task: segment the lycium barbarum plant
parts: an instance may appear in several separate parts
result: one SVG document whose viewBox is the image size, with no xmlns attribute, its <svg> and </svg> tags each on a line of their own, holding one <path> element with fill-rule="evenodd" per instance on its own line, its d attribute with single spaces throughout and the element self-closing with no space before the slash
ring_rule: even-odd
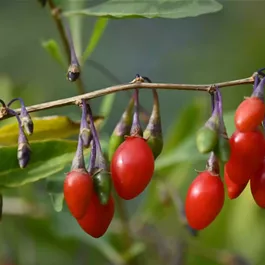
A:
<svg viewBox="0 0 265 265">
<path fill-rule="evenodd" d="M 238 106 L 234 118 L 236 130 L 229 139 L 223 117 L 222 96 L 219 88 L 226 86 L 233 86 L 228 82 L 213 86 L 195 85 L 153 84 L 149 78 L 137 75 L 133 81 L 114 89 L 116 91 L 134 89 L 134 94 L 109 140 L 108 160 L 104 157 L 101 146 L 98 133 L 95 127 L 91 108 L 87 100 L 114 92 L 110 89 L 86 94 L 61 101 L 42 104 L 39 109 L 49 108 L 71 104 L 81 105 L 82 113 L 76 153 L 72 163 L 71 171 L 66 174 L 63 188 L 65 202 L 70 212 L 82 229 L 91 236 L 97 238 L 105 234 L 114 216 L 115 208 L 114 198 L 112 194 L 114 190 L 120 198 L 126 200 L 134 199 L 146 190 L 155 172 L 155 161 L 161 153 L 163 148 L 163 138 L 159 99 L 157 90 L 161 88 L 196 90 L 207 91 L 211 93 L 212 105 L 212 113 L 202 128 L 196 134 L 196 144 L 199 152 L 210 155 L 205 170 L 199 173 L 190 186 L 187 193 L 185 204 L 185 213 L 188 224 L 194 231 L 206 228 L 215 220 L 223 208 L 225 199 L 225 186 L 229 199 L 235 199 L 242 193 L 249 181 L 254 200 L 260 207 L 265 208 L 265 165 L 265 146 L 263 121 L 265 116 L 264 93 L 265 77 L 260 70 L 253 77 L 237 81 L 232 84 L 254 83 L 253 93 Z M 29 164 L 31 152 L 30 146 L 26 135 L 31 135 L 34 131 L 33 123 L 28 111 L 22 99 L 16 98 L 6 104 L 1 100 L 0 119 L 10 116 L 16 116 L 19 128 L 17 159 L 21 168 L 25 168 Z M 69 67 L 67 73 L 67 79 L 71 82 L 81 83 L 80 66 L 76 53 L 71 33 L 67 21 L 61 16 L 60 9 L 55 8 L 54 15 L 63 30 L 65 46 L 69 48 Z M 152 89 L 153 97 L 153 108 L 146 127 L 143 131 L 139 115 L 139 94 L 142 88 Z M 85 162 L 84 151 L 90 147 L 90 158 L 87 166 Z M 19 112 L 10 108 L 15 101 L 19 101 L 21 106 Z M 224 178 L 220 174 L 220 167 L 224 167 Z M 39 1 L 44 7 L 47 2 L 52 6 L 50 1 Z M 38 110 L 35 106 L 29 110 L 34 111 Z M 2 198 L 1 196 L 0 209 L 2 206 Z"/>
</svg>

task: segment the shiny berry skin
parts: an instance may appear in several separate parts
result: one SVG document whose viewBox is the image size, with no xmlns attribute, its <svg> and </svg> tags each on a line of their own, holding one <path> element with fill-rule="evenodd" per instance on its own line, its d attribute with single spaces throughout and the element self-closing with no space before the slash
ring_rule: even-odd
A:
<svg viewBox="0 0 265 265">
<path fill-rule="evenodd" d="M 124 142 L 118 147 L 113 156 L 111 163 L 111 172 L 114 185 L 117 192 L 120 197 L 126 200 L 132 199 L 136 197 L 145 190 L 151 179 L 154 171 L 154 157 L 152 151 L 144 138 L 136 137 L 131 136 L 126 138 Z"/>
<path fill-rule="evenodd" d="M 228 196 L 231 200 L 236 198 L 242 193 L 246 186 L 248 182 L 248 180 L 246 183 L 242 184 L 237 184 L 232 181 L 227 173 L 226 168 L 226 166 L 225 165 L 224 176 L 225 185 L 227 189 Z"/>
<path fill-rule="evenodd" d="M 265 106 L 262 100 L 256 97 L 251 97 L 246 99 L 238 106 L 238 107 L 235 113 L 235 125 L 237 129 L 238 130 L 242 132 L 252 131 L 253 130 L 258 126 L 259 126 L 264 118 L 265 112 Z"/>
<path fill-rule="evenodd" d="M 186 197 L 185 206 L 185 210 L 188 223 L 193 229 L 200 230 L 204 229 L 212 223 L 220 212 L 223 206 L 225 197 L 224 186 L 222 181 L 220 177 L 212 174 L 208 171 L 204 171 L 197 176 L 193 181 L 190 186 Z"/>
<path fill-rule="evenodd" d="M 83 217 L 91 200 L 93 189 L 93 182 L 91 177 L 85 170 L 81 169 L 77 169 L 72 171 L 67 174 L 64 183 L 64 197 L 67 205 L 72 215 L 77 219 L 79 219 Z"/>
<path fill-rule="evenodd" d="M 107 204 L 105 205 L 100 204 L 100 202 L 95 192 L 93 192 L 92 196 L 91 201 L 88 207 L 87 207 L 85 216 L 81 219 L 77 220 L 80 226 L 86 233 L 95 238 L 99 238 L 105 234 L 113 218 L 114 214 L 115 206 L 113 196 L 112 198 L 112 194 Z"/>
<path fill-rule="evenodd" d="M 262 133 L 258 130 L 255 131 L 242 133 L 242 132 L 237 131 L 231 136 L 230 141 L 231 153 L 229 161 L 226 163 L 226 167 L 227 173 L 232 181 L 237 184 L 245 184 L 251 177 L 259 168 L 263 162 L 263 158 L 265 153 L 264 144 L 264 138 Z"/>
<path fill-rule="evenodd" d="M 264 158 L 263 164 L 259 170 L 251 177 L 250 184 L 251 192 L 254 199 L 257 205 L 261 207 L 261 208 L 265 208 L 265 160 Z"/>
</svg>

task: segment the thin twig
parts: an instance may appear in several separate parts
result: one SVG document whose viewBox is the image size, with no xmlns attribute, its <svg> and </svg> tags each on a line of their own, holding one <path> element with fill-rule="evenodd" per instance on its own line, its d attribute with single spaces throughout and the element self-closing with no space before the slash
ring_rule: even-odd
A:
<svg viewBox="0 0 265 265">
<path fill-rule="evenodd" d="M 67 54 L 68 63 L 70 63 L 70 47 L 68 42 L 67 37 L 65 33 L 64 28 L 62 21 L 60 17 L 61 10 L 54 5 L 53 0 L 48 0 L 49 7 L 51 11 L 52 16 L 57 27 L 59 33 L 62 40 L 63 45 L 65 50 L 66 56 Z"/>
<path fill-rule="evenodd" d="M 69 65 L 71 62 L 71 52 L 69 43 L 67 37 L 64 27 L 64 25 L 61 16 L 61 9 L 56 6 L 53 1 L 54 0 L 48 0 L 49 7 L 51 11 L 51 13 L 56 25 L 62 41 L 65 51 L 67 57 L 68 63 Z M 81 79 L 79 78 L 75 83 L 77 87 L 79 94 L 81 94 L 85 93 L 85 90 L 84 85 Z"/>
<path fill-rule="evenodd" d="M 251 77 L 230 81 L 223 82 L 214 84 L 194 85 L 190 84 L 180 84 L 158 83 L 143 83 L 139 82 L 119 85 L 109 87 L 94 91 L 81 95 L 63 99 L 48 102 L 30 106 L 26 108 L 28 112 L 35 112 L 64 106 L 69 105 L 79 104 L 82 98 L 87 100 L 100 97 L 105 95 L 122 91 L 130 90 L 138 88 L 139 89 L 155 89 L 176 90 L 199 91 L 209 92 L 214 91 L 216 86 L 219 88 L 227 87 L 246 84 L 251 84 L 255 81 L 252 76 Z M 0 120 L 8 118 L 12 116 L 4 111 L 0 111 Z M 14 110 L 20 115 L 21 109 Z"/>
<path fill-rule="evenodd" d="M 90 58 L 87 62 L 100 72 L 107 77 L 113 82 L 117 84 L 122 83 L 110 70 L 100 63 L 91 59 Z M 143 122 L 148 122 L 150 115 L 148 111 L 140 104 L 139 103 L 139 107 L 141 118 L 145 121 Z M 130 99 L 132 96 L 130 92 L 128 91 L 127 90 L 127 94 Z"/>
</svg>

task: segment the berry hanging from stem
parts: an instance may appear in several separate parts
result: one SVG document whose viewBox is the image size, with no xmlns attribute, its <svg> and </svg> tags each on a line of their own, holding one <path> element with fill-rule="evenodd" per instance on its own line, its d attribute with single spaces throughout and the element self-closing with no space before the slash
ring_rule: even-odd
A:
<svg viewBox="0 0 265 265">
<path fill-rule="evenodd" d="M 92 149 L 90 159 L 90 164 L 89 169 L 91 174 L 93 178 L 94 188 L 96 192 L 100 202 L 103 205 L 107 205 L 110 199 L 112 186 L 111 176 L 108 169 L 108 166 L 104 157 L 101 147 L 97 131 L 94 124 L 92 112 L 91 108 L 89 104 L 87 104 L 88 114 L 90 120 L 90 124 L 92 136 L 93 137 L 92 144 Z M 82 104 L 86 104 L 85 100 L 82 100 Z"/>
</svg>

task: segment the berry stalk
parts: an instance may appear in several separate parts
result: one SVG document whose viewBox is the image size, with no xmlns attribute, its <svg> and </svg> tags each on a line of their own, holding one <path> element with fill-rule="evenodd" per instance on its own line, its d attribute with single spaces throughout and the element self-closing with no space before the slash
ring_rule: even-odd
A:
<svg viewBox="0 0 265 265">
<path fill-rule="evenodd" d="M 82 107 L 82 114 L 80 126 L 80 135 L 82 139 L 83 145 L 84 147 L 88 148 L 92 139 L 90 129 L 89 131 L 89 126 L 87 120 L 87 106 L 85 102 L 86 101 L 81 101 L 83 102 Z"/>
<path fill-rule="evenodd" d="M 77 149 L 76 152 L 75 156 L 72 162 L 71 172 L 72 171 L 77 169 L 81 169 L 84 170 L 85 168 L 85 164 L 83 150 L 83 141 L 81 136 L 79 136 Z"/>
<path fill-rule="evenodd" d="M 76 54 L 72 37 L 70 30 L 70 28 L 66 20 L 64 20 L 64 27 L 70 50 L 70 65 L 68 69 L 67 77 L 70 82 L 74 82 L 75 81 L 79 78 L 80 74 L 80 65 Z"/>
<path fill-rule="evenodd" d="M 134 98 L 134 110 L 133 121 L 130 133 L 131 136 L 140 136 L 140 138 L 143 134 L 140 123 L 139 112 L 139 90 L 137 89 L 135 89 Z"/>
<path fill-rule="evenodd" d="M 20 98 L 14 98 L 16 99 L 12 99 L 7 105 L 7 107 L 10 107 L 15 101 L 19 101 L 20 103 L 21 108 L 20 117 L 22 126 L 27 134 L 30 135 L 33 133 L 34 129 L 34 125 L 32 120 L 25 106 L 24 101 Z"/>
</svg>

